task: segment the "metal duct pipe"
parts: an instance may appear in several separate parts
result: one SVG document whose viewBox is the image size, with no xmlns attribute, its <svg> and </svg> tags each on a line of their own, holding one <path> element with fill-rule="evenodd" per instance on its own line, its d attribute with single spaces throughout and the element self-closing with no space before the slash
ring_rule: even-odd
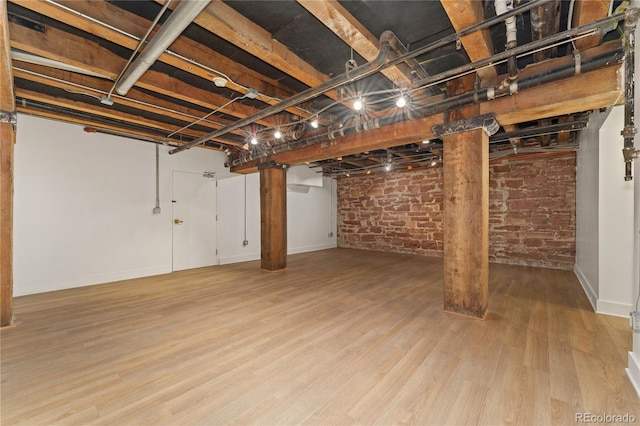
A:
<svg viewBox="0 0 640 426">
<path fill-rule="evenodd" d="M 506 35 L 506 44 L 505 48 L 507 52 L 517 46 L 517 31 L 515 15 L 505 19 Z M 513 4 L 512 0 L 495 0 L 494 5 L 497 17 L 498 16 L 502 15 L 513 9 Z M 509 79 L 514 80 L 517 78 L 518 74 L 517 62 L 515 54 L 508 56 L 508 63 Z"/>
<path fill-rule="evenodd" d="M 635 124 L 635 114 L 634 103 L 635 87 L 634 83 L 635 63 L 635 32 L 638 20 L 638 9 L 627 9 L 624 28 L 626 44 L 625 55 L 625 107 L 624 114 L 625 126 L 621 133 L 624 138 L 623 153 L 625 164 L 625 181 L 629 181 L 633 179 L 632 174 L 632 161 L 637 155 L 637 151 L 634 147 L 634 139 L 636 131 Z"/>
<path fill-rule="evenodd" d="M 182 1 L 175 9 L 143 51 L 133 63 L 126 71 L 121 79 L 116 86 L 116 92 L 122 96 L 125 96 L 131 88 L 158 58 L 176 39 L 205 7 L 209 4 L 210 0 L 193 0 L 191 1 Z"/>
<path fill-rule="evenodd" d="M 379 53 L 375 59 L 361 66 L 355 68 L 346 73 L 334 77 L 316 86 L 303 91 L 280 102 L 263 109 L 256 113 L 239 120 L 225 127 L 198 138 L 169 152 L 171 154 L 177 153 L 195 146 L 244 126 L 271 115 L 282 111 L 290 107 L 314 98 L 328 91 L 372 74 L 378 71 L 384 63 L 387 58 L 392 45 L 400 42 L 391 31 L 384 31 L 380 38 L 380 49 Z"/>
<path fill-rule="evenodd" d="M 411 118 L 416 119 L 458 108 L 463 106 L 512 94 L 518 91 L 549 83 L 575 75 L 578 67 L 583 73 L 622 62 L 625 54 L 625 49 L 621 46 L 616 49 L 586 58 L 578 65 L 574 62 L 568 63 L 550 70 L 546 70 L 537 74 L 521 77 L 515 82 L 505 87 L 502 83 L 490 87 L 448 98 L 423 107 L 411 113 Z M 362 132 L 364 130 L 382 127 L 397 123 L 406 120 L 402 115 L 393 114 L 388 116 L 361 123 L 291 143 L 286 146 L 277 146 L 272 148 L 271 152 L 259 157 L 277 154 L 288 150 L 295 149 Z M 236 167 L 254 159 L 253 155 L 249 154 L 233 160 L 229 165 Z"/>
</svg>

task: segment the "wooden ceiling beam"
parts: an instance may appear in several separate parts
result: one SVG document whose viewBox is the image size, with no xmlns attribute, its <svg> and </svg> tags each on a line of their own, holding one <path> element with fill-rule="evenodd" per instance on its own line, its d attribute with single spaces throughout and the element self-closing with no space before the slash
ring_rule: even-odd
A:
<svg viewBox="0 0 640 426">
<path fill-rule="evenodd" d="M 118 125 L 116 122 L 108 123 L 86 117 L 69 116 L 63 113 L 38 109 L 31 106 L 23 106 L 19 104 L 16 107 L 18 112 L 43 118 L 51 119 L 97 129 L 109 130 L 130 135 L 134 138 L 137 136 L 144 138 L 151 138 L 160 141 L 173 144 L 180 144 L 178 140 L 163 137 L 153 132 L 136 129 L 132 129 L 126 126 Z M 211 149 L 216 149 L 209 147 L 205 147 Z"/>
<path fill-rule="evenodd" d="M 608 16 L 610 1 L 608 0 L 576 0 L 574 4 L 572 27 L 575 28 L 604 18 Z M 602 35 L 593 35 L 595 36 L 586 37 L 575 41 L 575 45 L 579 52 L 592 47 L 598 46 L 602 40 Z"/>
<path fill-rule="evenodd" d="M 194 22 L 227 41 L 307 85 L 313 87 L 329 79 L 327 75 L 320 72 L 303 60 L 286 46 L 273 38 L 271 34 L 220 0 L 213 0 L 206 9 L 195 18 Z M 324 94 L 335 100 L 339 99 L 337 92 L 333 90 Z M 159 4 L 164 4 L 166 0 L 156 0 Z"/>
<path fill-rule="evenodd" d="M 105 76 L 114 81 L 124 66 L 126 61 L 98 44 L 83 38 L 48 26 L 45 34 L 14 23 L 10 21 L 11 41 L 11 46 L 24 51 L 75 66 Z M 191 103 L 213 110 L 227 103 L 229 99 L 199 88 L 192 86 L 160 72 L 148 70 L 136 84 L 136 86 Z M 242 118 L 257 112 L 255 108 L 236 102 L 222 108 L 221 112 L 235 117 Z M 268 126 L 274 126 L 276 121 L 264 119 L 258 123 Z"/>
<path fill-rule="evenodd" d="M 168 134 L 179 129 L 177 125 L 171 125 L 144 117 L 117 111 L 108 107 L 99 106 L 78 101 L 47 95 L 37 92 L 20 88 L 19 87 L 15 89 L 16 98 L 22 98 L 76 111 L 89 114 L 109 120 L 117 120 L 134 125 L 146 127 Z M 186 129 L 179 132 L 184 135 L 197 138 L 207 132 L 190 129 Z"/>
<path fill-rule="evenodd" d="M 485 17 L 483 6 L 483 2 L 475 0 L 441 0 L 441 3 L 451 22 L 456 32 L 458 32 L 484 21 Z M 494 54 L 494 49 L 489 29 L 478 31 L 461 38 L 461 42 L 471 61 L 474 62 L 488 57 Z M 482 82 L 492 81 L 497 75 L 496 67 L 487 67 L 477 71 Z"/>
<path fill-rule="evenodd" d="M 506 125 L 538 120 L 538 119 L 582 112 L 618 104 L 624 102 L 624 86 L 622 80 L 621 65 L 614 65 L 555 82 L 546 84 L 511 95 L 480 103 L 480 114 L 493 114 L 500 125 Z M 295 164 L 318 161 L 339 156 L 345 156 L 376 149 L 383 149 L 433 138 L 432 126 L 444 123 L 444 114 L 439 113 L 428 117 L 404 121 L 377 129 L 340 138 L 335 141 L 316 144 L 274 155 L 266 159 L 285 164 Z M 258 160 L 231 169 L 234 173 L 254 173 Z"/>
<path fill-rule="evenodd" d="M 297 0 L 299 4 L 312 14 L 324 25 L 340 38 L 356 52 L 366 60 L 371 61 L 375 59 L 379 53 L 379 40 L 363 25 L 343 6 L 335 0 L 327 0 L 323 1 L 311 0 Z M 382 74 L 386 76 L 389 80 L 399 87 L 409 89 L 413 86 L 411 78 L 403 73 L 396 67 L 393 67 L 382 70 Z"/>
<path fill-rule="evenodd" d="M 268 78 L 245 66 L 236 62 L 209 48 L 185 37 L 180 37 L 172 43 L 170 51 L 177 54 L 163 53 L 157 60 L 202 78 L 211 83 L 215 76 L 227 76 L 227 88 L 246 95 L 251 87 L 261 94 L 256 98 L 268 104 L 275 104 L 280 99 L 288 98 L 296 92 L 272 79 Z M 144 36 L 152 22 L 128 12 L 110 3 L 85 0 L 59 1 L 66 9 L 49 2 L 26 0 L 11 0 L 12 2 L 28 9 L 95 35 L 119 45 L 133 50 L 138 46 L 138 39 Z M 292 113 L 304 117 L 310 116 L 308 112 L 295 106 L 286 110 Z M 85 15 L 108 25 L 103 26 L 81 15 Z M 120 32 L 112 28 L 119 28 Z M 213 69 L 219 72 L 214 74 Z M 123 34 L 122 31 L 131 35 Z"/>
<path fill-rule="evenodd" d="M 73 93 L 79 92 L 98 99 L 110 89 L 111 83 L 105 80 L 93 77 L 33 64 L 26 63 L 19 61 L 14 61 L 14 73 L 15 77 L 61 89 Z M 120 97 L 116 95 L 117 104 L 130 107 L 135 109 L 169 117 L 189 123 L 193 122 L 205 115 L 202 111 L 189 108 L 149 95 L 134 88 L 129 91 L 127 97 Z M 217 129 L 232 122 L 217 117 L 214 122 L 208 119 L 199 122 L 199 125 Z M 246 136 L 241 130 L 235 130 L 230 133 Z"/>
</svg>

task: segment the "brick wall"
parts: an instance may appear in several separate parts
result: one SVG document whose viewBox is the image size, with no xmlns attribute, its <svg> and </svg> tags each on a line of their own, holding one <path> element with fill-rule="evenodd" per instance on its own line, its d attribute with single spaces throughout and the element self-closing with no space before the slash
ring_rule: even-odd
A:
<svg viewBox="0 0 640 426">
<path fill-rule="evenodd" d="M 490 195 L 489 216 L 490 244 L 489 255 L 492 262 L 566 269 L 573 269 L 575 257 L 575 153 L 557 154 L 523 158 L 509 157 L 490 162 Z M 442 256 L 442 166 L 418 170 L 343 177 L 338 179 L 338 245 L 342 247 L 437 256 Z"/>
</svg>

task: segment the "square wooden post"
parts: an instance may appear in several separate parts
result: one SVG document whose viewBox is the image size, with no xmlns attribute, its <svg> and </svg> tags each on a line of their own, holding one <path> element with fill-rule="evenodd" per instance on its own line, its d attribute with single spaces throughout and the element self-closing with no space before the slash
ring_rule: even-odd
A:
<svg viewBox="0 0 640 426">
<path fill-rule="evenodd" d="M 484 318 L 488 307 L 488 246 L 489 165 L 488 160 L 488 134 L 484 127 L 484 120 L 479 118 L 479 106 L 471 105 L 449 113 L 449 124 L 445 124 L 438 132 L 442 134 L 443 144 L 443 236 L 444 254 L 443 258 L 444 310 L 477 318 Z M 450 82 L 448 86 L 448 95 L 454 95 L 468 91 L 474 88 L 474 77 L 470 75 Z M 491 117 L 492 124 L 497 125 Z"/>
<path fill-rule="evenodd" d="M 260 180 L 261 231 L 261 269 L 269 271 L 281 270 L 286 268 L 287 245 L 287 216 L 286 193 L 286 170 L 281 164 L 270 163 L 259 166 Z"/>
<path fill-rule="evenodd" d="M 444 221 L 443 237 L 444 241 L 444 310 L 480 318 L 484 317 L 488 304 L 488 194 L 489 190 L 488 177 L 488 135 L 482 128 L 444 136 L 443 189 Z"/>
<path fill-rule="evenodd" d="M 16 135 L 15 120 L 15 103 L 13 83 L 12 66 L 8 28 L 7 1 L 0 1 L 0 122 L 0 275 L 0 327 L 10 326 L 13 322 L 13 233 L 14 147 Z"/>
</svg>

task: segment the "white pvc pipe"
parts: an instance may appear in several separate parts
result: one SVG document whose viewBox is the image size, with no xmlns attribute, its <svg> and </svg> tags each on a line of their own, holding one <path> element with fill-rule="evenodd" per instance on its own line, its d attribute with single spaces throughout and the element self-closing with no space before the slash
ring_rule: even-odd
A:
<svg viewBox="0 0 640 426">
<path fill-rule="evenodd" d="M 178 5 L 163 25 L 144 50 L 127 70 L 116 87 L 116 92 L 124 97 L 131 88 L 158 58 L 175 40 L 205 7 L 209 4 L 210 0 L 185 0 Z"/>
<path fill-rule="evenodd" d="M 511 42 L 517 42 L 517 30 L 515 17 L 511 17 L 505 20 L 506 29 L 507 45 Z M 495 0 L 494 5 L 497 16 L 501 15 L 513 9 L 513 4 L 512 0 Z"/>
</svg>

